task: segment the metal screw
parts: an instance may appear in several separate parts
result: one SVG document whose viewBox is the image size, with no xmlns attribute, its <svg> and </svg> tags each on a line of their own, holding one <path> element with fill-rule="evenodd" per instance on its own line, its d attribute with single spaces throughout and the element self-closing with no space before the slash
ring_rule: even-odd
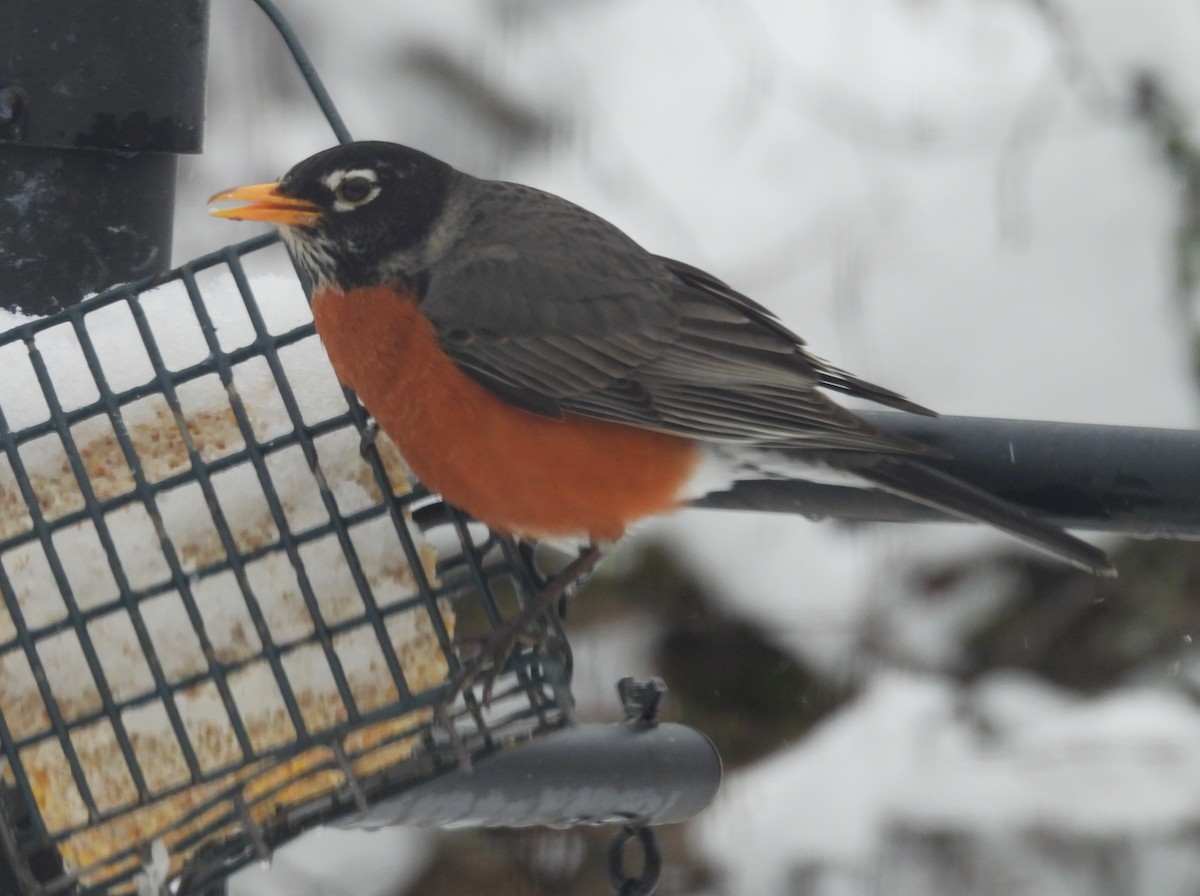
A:
<svg viewBox="0 0 1200 896">
<path fill-rule="evenodd" d="M 660 678 L 654 677 L 646 681 L 638 681 L 631 677 L 625 677 L 618 682 L 617 689 L 627 721 L 652 727 L 657 724 L 660 710 L 667 691 L 666 683 Z"/>
</svg>

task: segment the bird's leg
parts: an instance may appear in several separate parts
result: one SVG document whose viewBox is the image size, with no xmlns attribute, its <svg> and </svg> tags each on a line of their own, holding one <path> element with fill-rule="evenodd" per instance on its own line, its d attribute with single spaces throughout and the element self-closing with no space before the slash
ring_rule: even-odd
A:
<svg viewBox="0 0 1200 896">
<path fill-rule="evenodd" d="M 539 591 L 547 586 L 553 577 L 544 573 L 538 561 L 537 554 L 539 547 L 545 547 L 539 542 L 516 538 L 514 544 L 516 550 L 524 565 L 529 577 Z M 567 599 L 568 595 L 564 593 L 560 598 L 558 608 L 558 619 L 565 620 L 568 603 Z M 595 545 L 600 548 L 602 554 L 609 548 L 608 544 Z"/>
<path fill-rule="evenodd" d="M 452 687 L 444 697 L 444 704 L 452 703 L 459 695 L 481 682 L 485 685 L 481 701 L 485 707 L 490 703 L 495 680 L 508 663 L 523 637 L 528 635 L 538 617 L 553 608 L 558 601 L 566 596 L 571 587 L 586 577 L 594 568 L 605 553 L 599 545 L 592 544 L 562 570 L 543 582 L 535 595 L 517 614 L 507 619 L 487 637 L 477 653 L 464 663 L 455 678 Z"/>
<path fill-rule="evenodd" d="M 521 559 L 530 578 L 538 589 L 545 587 L 549 580 L 538 566 L 536 554 L 538 543 L 521 538 L 515 538 L 514 543 L 517 554 Z"/>
</svg>

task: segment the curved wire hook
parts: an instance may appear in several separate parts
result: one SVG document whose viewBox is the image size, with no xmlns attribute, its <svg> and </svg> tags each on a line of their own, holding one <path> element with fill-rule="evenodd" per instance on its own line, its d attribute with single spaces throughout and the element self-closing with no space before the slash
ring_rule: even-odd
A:
<svg viewBox="0 0 1200 896">
<path fill-rule="evenodd" d="M 253 0 L 268 17 L 285 42 L 295 62 L 339 142 L 344 144 L 352 141 L 352 137 L 312 63 L 295 32 L 283 14 L 271 0 Z"/>
<path fill-rule="evenodd" d="M 619 830 L 610 845 L 608 858 L 610 883 L 616 896 L 651 896 L 657 887 L 662 872 L 662 854 L 653 830 L 649 825 L 628 825 Z M 626 844 L 633 839 L 642 851 L 643 869 L 639 876 L 626 873 L 623 851 Z"/>
</svg>

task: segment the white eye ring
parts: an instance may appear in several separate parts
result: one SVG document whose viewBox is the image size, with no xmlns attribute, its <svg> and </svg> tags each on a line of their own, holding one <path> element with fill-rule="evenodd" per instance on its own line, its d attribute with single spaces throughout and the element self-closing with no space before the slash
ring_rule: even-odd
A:
<svg viewBox="0 0 1200 896">
<path fill-rule="evenodd" d="M 322 180 L 334 195 L 333 209 L 342 213 L 363 206 L 378 196 L 381 189 L 378 183 L 378 176 L 373 169 L 353 169 L 333 172 Z M 366 192 L 362 192 L 362 184 L 369 188 Z"/>
</svg>

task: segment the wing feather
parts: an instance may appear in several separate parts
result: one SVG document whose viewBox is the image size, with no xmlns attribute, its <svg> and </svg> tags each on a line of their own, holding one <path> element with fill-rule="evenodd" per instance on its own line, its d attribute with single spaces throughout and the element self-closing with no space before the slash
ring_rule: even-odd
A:
<svg viewBox="0 0 1200 896">
<path fill-rule="evenodd" d="M 440 335 L 444 349 L 468 375 L 520 406 L 545 416 L 581 415 L 712 441 L 765 443 L 784 447 L 917 453 L 924 449 L 909 441 L 877 431 L 818 391 L 820 386 L 908 411 L 931 413 L 894 393 L 854 377 L 807 353 L 803 341 L 763 307 L 701 270 L 647 253 L 611 225 L 555 197 L 506 184 L 492 184 L 478 202 L 503 201 L 505 228 L 493 234 L 475 232 L 449 253 L 429 275 L 421 307 Z"/>
</svg>

